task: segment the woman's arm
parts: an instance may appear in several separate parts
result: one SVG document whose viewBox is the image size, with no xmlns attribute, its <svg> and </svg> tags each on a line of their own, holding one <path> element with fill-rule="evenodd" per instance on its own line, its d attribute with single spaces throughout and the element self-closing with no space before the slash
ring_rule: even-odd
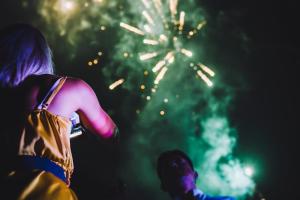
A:
<svg viewBox="0 0 300 200">
<path fill-rule="evenodd" d="M 75 79 L 77 80 L 73 80 L 73 90 L 76 94 L 77 103 L 78 107 L 77 108 L 77 112 L 79 115 L 81 121 L 85 128 L 94 133 L 104 138 L 108 138 L 115 137 L 118 132 L 117 126 L 106 112 L 102 108 L 94 91 L 87 83 L 79 79 Z"/>
</svg>

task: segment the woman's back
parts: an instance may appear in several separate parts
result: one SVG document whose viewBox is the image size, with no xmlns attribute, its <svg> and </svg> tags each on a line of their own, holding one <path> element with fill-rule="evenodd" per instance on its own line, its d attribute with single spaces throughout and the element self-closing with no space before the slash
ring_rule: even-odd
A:
<svg viewBox="0 0 300 200">
<path fill-rule="evenodd" d="M 72 108 L 70 101 L 63 101 L 68 92 L 63 92 L 62 87 L 63 89 L 66 78 L 58 78 L 54 76 L 37 76 L 27 80 L 17 88 L 13 89 L 8 89 L 6 93 L 7 104 L 7 108 L 13 107 L 13 110 L 7 110 L 10 116 L 4 120 L 5 124 L 1 133 L 5 134 L 6 145 L 4 150 L 10 153 L 6 155 L 10 158 L 14 158 L 16 156 L 37 156 L 50 159 L 59 166 L 63 168 L 66 173 L 67 182 L 69 182 L 73 169 L 73 163 L 70 144 L 69 136 L 71 129 L 71 123 L 68 116 L 60 115 L 66 113 L 71 106 Z M 22 105 L 14 106 L 13 103 L 19 101 L 25 103 Z M 60 112 L 56 112 L 57 109 L 62 107 L 65 109 Z M 48 109 L 52 107 L 52 111 Z M 19 112 L 19 115 L 14 114 Z"/>
</svg>

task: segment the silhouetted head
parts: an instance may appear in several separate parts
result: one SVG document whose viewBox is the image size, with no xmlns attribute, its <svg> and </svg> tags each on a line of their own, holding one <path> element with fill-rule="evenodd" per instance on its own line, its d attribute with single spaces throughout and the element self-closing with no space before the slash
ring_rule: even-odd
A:
<svg viewBox="0 0 300 200">
<path fill-rule="evenodd" d="M 49 74 L 53 74 L 53 70 L 51 50 L 50 49 L 43 34 L 37 29 L 30 25 L 26 24 L 15 24 L 4 28 L 0 30 L 0 86 L 5 87 L 15 87 L 27 77 L 31 75 Z"/>
<path fill-rule="evenodd" d="M 161 183 L 161 187 L 163 191 L 169 192 L 171 196 L 179 195 L 183 195 L 191 190 L 196 188 L 196 179 L 198 175 L 194 169 L 193 164 L 190 158 L 183 152 L 179 150 L 175 149 L 175 150 L 166 151 L 160 154 L 157 164 L 157 173 L 160 179 Z"/>
</svg>

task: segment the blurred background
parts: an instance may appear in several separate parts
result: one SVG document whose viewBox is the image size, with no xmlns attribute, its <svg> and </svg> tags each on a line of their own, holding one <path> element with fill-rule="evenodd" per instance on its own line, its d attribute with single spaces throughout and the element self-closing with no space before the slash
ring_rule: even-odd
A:
<svg viewBox="0 0 300 200">
<path fill-rule="evenodd" d="M 94 88 L 102 106 L 116 122 L 120 130 L 121 138 L 118 144 L 107 142 L 97 138 L 87 132 L 71 140 L 75 169 L 71 186 L 80 199 L 151 199 L 164 200 L 169 199 L 168 195 L 160 190 L 160 185 L 155 170 L 156 160 L 161 151 L 177 148 L 183 150 L 191 157 L 199 174 L 198 185 L 204 192 L 213 195 L 231 195 L 240 199 L 257 200 L 296 199 L 300 197 L 296 187 L 298 183 L 298 154 L 297 125 L 299 99 L 296 68 L 300 65 L 299 47 L 298 18 L 296 2 L 216 0 L 20 0 L 3 0 L 0 4 L 0 27 L 17 22 L 29 23 L 40 29 L 45 35 L 53 51 L 53 59 L 57 74 L 82 78 Z"/>
</svg>

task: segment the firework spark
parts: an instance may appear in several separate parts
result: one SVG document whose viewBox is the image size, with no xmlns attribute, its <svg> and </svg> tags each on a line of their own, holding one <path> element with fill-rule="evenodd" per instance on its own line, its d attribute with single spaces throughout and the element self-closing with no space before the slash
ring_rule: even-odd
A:
<svg viewBox="0 0 300 200">
<path fill-rule="evenodd" d="M 178 0 L 169 0 L 167 5 L 168 7 L 168 12 L 164 12 L 165 5 L 159 0 L 142 0 L 143 8 L 141 17 L 142 23 L 136 26 L 122 22 L 120 23 L 120 27 L 141 38 L 142 44 L 145 45 L 146 52 L 139 53 L 139 59 L 144 62 L 153 62 L 152 71 L 155 75 L 154 82 L 157 86 L 164 77 L 172 63 L 183 56 L 189 59 L 187 61 L 192 63 L 193 52 L 185 47 L 186 39 L 190 39 L 196 35 L 203 27 L 207 22 L 204 20 L 197 24 L 197 26 L 188 31 L 188 27 L 186 24 L 187 13 L 183 11 L 178 12 Z M 196 65 L 200 66 L 195 72 L 210 88 L 214 83 L 209 79 L 216 74 L 208 67 L 201 63 Z"/>
<path fill-rule="evenodd" d="M 124 83 L 125 79 L 121 78 L 123 79 L 120 79 L 111 84 L 109 87 L 110 90 L 113 90 L 118 86 Z"/>
</svg>

